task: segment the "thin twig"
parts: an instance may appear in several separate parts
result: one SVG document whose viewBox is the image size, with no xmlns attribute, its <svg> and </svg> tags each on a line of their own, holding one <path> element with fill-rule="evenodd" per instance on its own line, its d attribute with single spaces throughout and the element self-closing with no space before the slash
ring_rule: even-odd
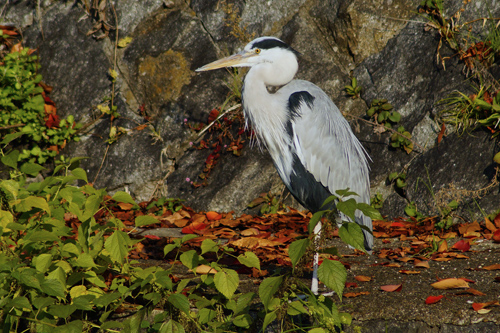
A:
<svg viewBox="0 0 500 333">
<path fill-rule="evenodd" d="M 6 126 L 0 127 L 0 130 L 4 130 L 13 128 L 22 127 L 26 125 L 22 123 L 19 124 L 8 125 Z"/>
<path fill-rule="evenodd" d="M 106 150 L 101 162 L 100 166 L 96 175 L 94 178 L 93 182 L 91 183 L 95 184 L 96 181 L 99 174 L 101 170 L 107 155 L 110 145 L 109 143 L 106 148 Z"/>
<path fill-rule="evenodd" d="M 211 127 L 222 117 L 226 114 L 237 109 L 237 108 L 241 107 L 241 103 L 240 103 L 233 106 L 222 113 L 213 121 L 202 130 L 198 133 L 198 137 L 196 141 L 198 141 L 205 132 Z"/>
</svg>

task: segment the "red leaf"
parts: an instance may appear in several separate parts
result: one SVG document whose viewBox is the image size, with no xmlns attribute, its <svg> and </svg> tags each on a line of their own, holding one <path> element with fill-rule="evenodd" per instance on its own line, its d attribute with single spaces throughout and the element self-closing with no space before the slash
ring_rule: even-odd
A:
<svg viewBox="0 0 500 333">
<path fill-rule="evenodd" d="M 459 240 L 459 241 L 455 243 L 452 247 L 454 249 L 455 249 L 459 250 L 463 252 L 469 251 L 470 247 L 470 245 L 468 241 L 463 240 Z"/>
<path fill-rule="evenodd" d="M 500 229 L 497 229 L 494 233 L 492 239 L 496 242 L 500 242 Z M 496 217 L 495 219 L 495 224 L 496 222 Z"/>
<path fill-rule="evenodd" d="M 426 298 L 425 303 L 428 304 L 433 304 L 438 302 L 445 296 L 441 295 L 437 295 L 439 296 L 430 296 Z"/>
<path fill-rule="evenodd" d="M 356 288 L 358 287 L 357 283 L 353 282 L 346 282 L 345 285 L 346 288 Z"/>
<path fill-rule="evenodd" d="M 145 235 L 144 238 L 146 238 L 154 240 L 159 240 L 162 239 L 158 236 L 154 235 Z"/>
<path fill-rule="evenodd" d="M 438 146 L 442 140 L 443 137 L 445 133 L 446 128 L 444 123 L 442 123 L 441 129 L 438 135 L 437 142 Z"/>
<path fill-rule="evenodd" d="M 397 284 L 399 285 L 385 285 L 380 287 L 383 291 L 390 292 L 400 292 L 402 289 L 402 284 Z"/>
</svg>

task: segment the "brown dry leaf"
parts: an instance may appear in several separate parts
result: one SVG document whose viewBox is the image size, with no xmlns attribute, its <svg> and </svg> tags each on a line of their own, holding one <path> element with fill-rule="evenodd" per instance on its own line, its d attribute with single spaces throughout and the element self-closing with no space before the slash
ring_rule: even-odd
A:
<svg viewBox="0 0 500 333">
<path fill-rule="evenodd" d="M 241 233 L 242 236 L 250 236 L 257 235 L 261 232 L 258 229 L 254 228 L 250 228 L 243 230 Z"/>
<path fill-rule="evenodd" d="M 485 270 L 489 270 L 487 271 L 494 270 L 500 270 L 500 264 L 496 264 L 492 265 L 486 266 L 481 269 Z"/>
<path fill-rule="evenodd" d="M 355 276 L 354 279 L 358 280 L 356 281 L 364 282 L 371 281 L 372 279 L 371 277 L 359 275 L 360 276 Z"/>
<path fill-rule="evenodd" d="M 439 281 L 432 284 L 431 285 L 433 288 L 438 289 L 454 289 L 465 288 L 469 288 L 469 286 L 468 282 L 462 279 L 454 278 L 446 278 L 448 279 L 443 279 Z"/>
<path fill-rule="evenodd" d="M 344 297 L 348 298 L 352 298 L 357 297 L 363 295 L 367 295 L 371 293 L 367 291 L 362 291 L 364 292 L 356 292 L 344 293 L 343 296 Z"/>
<path fill-rule="evenodd" d="M 455 238 L 457 237 L 457 233 L 455 232 L 448 232 L 440 237 L 443 239 Z"/>
<path fill-rule="evenodd" d="M 270 247 L 276 246 L 282 244 L 280 242 L 276 242 L 266 239 L 254 237 L 244 237 L 246 238 L 239 239 L 233 242 L 231 242 L 231 244 L 238 247 L 253 248 L 267 246 L 272 246 Z"/>
<path fill-rule="evenodd" d="M 432 260 L 442 262 L 451 261 L 452 259 L 453 258 L 443 257 L 435 257 L 437 258 L 433 258 Z"/>
<path fill-rule="evenodd" d="M 472 288 L 468 288 L 470 289 L 467 289 L 460 293 L 461 294 L 463 293 L 470 294 L 478 296 L 483 296 L 487 295 L 485 294 L 484 293 Z"/>
<path fill-rule="evenodd" d="M 399 273 L 406 274 L 419 274 L 422 272 L 420 271 L 404 270 L 400 270 Z"/>
<path fill-rule="evenodd" d="M 233 230 L 228 228 L 221 228 L 223 229 L 214 230 L 212 233 L 212 234 L 221 238 L 225 238 L 228 239 L 232 238 L 238 234 Z"/>
<path fill-rule="evenodd" d="M 492 232 L 494 232 L 498 229 L 497 228 L 486 216 L 485 220 L 485 224 L 486 228 Z"/>
<path fill-rule="evenodd" d="M 194 270 L 196 274 L 216 274 L 217 272 L 217 270 L 207 265 L 199 265 L 199 266 L 194 269 L 196 270 Z M 191 272 L 193 272 L 193 270 L 188 270 Z"/>
<path fill-rule="evenodd" d="M 442 244 L 440 244 L 437 252 L 440 253 L 448 251 L 448 245 L 446 241 L 447 240 L 445 240 L 440 243 Z"/>
<path fill-rule="evenodd" d="M 381 290 L 388 292 L 400 292 L 402 289 L 402 284 L 399 284 L 395 285 L 385 285 L 380 287 Z"/>
<path fill-rule="evenodd" d="M 426 268 L 430 268 L 429 263 L 429 262 L 425 260 L 426 261 L 415 260 L 414 265 L 415 267 Z"/>
<path fill-rule="evenodd" d="M 229 227 L 234 228 L 240 225 L 241 222 L 239 220 L 229 219 L 222 219 L 218 221 L 221 224 Z"/>
<path fill-rule="evenodd" d="M 396 263 L 389 263 L 382 266 L 388 267 L 392 267 L 399 268 L 402 266 L 400 264 Z"/>
<path fill-rule="evenodd" d="M 119 202 L 118 205 L 122 210 L 130 210 L 134 205 L 130 203 Z"/>
<path fill-rule="evenodd" d="M 404 263 L 415 260 L 414 258 L 408 257 L 400 257 L 402 258 L 398 258 L 397 260 L 402 262 L 406 262 Z"/>
</svg>

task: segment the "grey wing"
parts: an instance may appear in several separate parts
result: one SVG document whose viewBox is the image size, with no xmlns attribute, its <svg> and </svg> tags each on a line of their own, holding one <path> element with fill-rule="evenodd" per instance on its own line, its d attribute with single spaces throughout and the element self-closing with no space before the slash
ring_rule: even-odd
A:
<svg viewBox="0 0 500 333">
<path fill-rule="evenodd" d="M 307 91 L 313 98 L 308 98 L 313 101 L 308 104 L 304 101 L 297 104 L 297 115 L 292 121 L 292 131 L 293 143 L 298 157 L 306 170 L 312 174 L 317 182 L 328 188 L 329 192 L 334 194 L 337 190 L 349 188 L 360 196 L 355 198 L 358 202 L 370 203 L 369 170 L 367 155 L 361 144 L 352 132 L 349 124 L 342 115 L 340 111 L 322 90 L 315 86 Z M 372 231 L 372 222 L 370 218 L 364 215 L 360 211 L 356 211 L 356 222 L 367 227 Z M 365 238 L 365 248 L 370 251 L 374 243 L 372 234 L 364 230 Z"/>
</svg>

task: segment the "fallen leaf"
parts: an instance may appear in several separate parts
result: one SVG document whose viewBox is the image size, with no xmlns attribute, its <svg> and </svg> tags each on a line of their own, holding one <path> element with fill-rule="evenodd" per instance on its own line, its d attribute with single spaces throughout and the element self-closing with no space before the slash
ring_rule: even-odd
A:
<svg viewBox="0 0 500 333">
<path fill-rule="evenodd" d="M 489 220 L 490 219 L 486 217 L 485 220 L 485 224 L 486 228 L 492 232 L 495 232 L 498 228 Z"/>
<path fill-rule="evenodd" d="M 144 238 L 155 240 L 160 240 L 161 238 L 159 236 L 155 235 L 144 235 Z"/>
<path fill-rule="evenodd" d="M 218 213 L 213 211 L 210 211 L 206 213 L 206 216 L 209 221 L 210 220 L 215 221 L 213 220 L 218 220 L 222 219 L 222 215 Z"/>
<path fill-rule="evenodd" d="M 239 239 L 233 242 L 231 242 L 231 244 L 238 247 L 253 248 L 260 247 L 269 246 L 273 247 L 278 245 L 282 245 L 282 244 L 278 242 L 274 242 L 270 240 L 254 237 L 244 237 L 246 238 Z"/>
<path fill-rule="evenodd" d="M 425 301 L 426 304 L 433 304 L 438 302 L 445 296 L 441 295 L 437 295 L 439 296 L 428 296 Z"/>
<path fill-rule="evenodd" d="M 468 282 L 462 279 L 452 278 L 446 278 L 448 279 L 443 279 L 439 281 L 432 284 L 431 285 L 433 288 L 438 289 L 450 289 L 465 288 L 469 288 L 469 286 Z"/>
<path fill-rule="evenodd" d="M 202 265 L 197 266 L 194 271 L 195 271 L 196 274 L 215 274 L 218 272 L 215 269 L 207 265 L 202 264 Z M 192 272 L 192 270 L 188 270 L 191 272 Z"/>
<path fill-rule="evenodd" d="M 406 274 L 419 274 L 422 272 L 420 271 L 403 270 L 400 270 L 399 273 Z"/>
<path fill-rule="evenodd" d="M 470 288 L 465 290 L 460 294 L 465 293 L 470 294 L 478 296 L 483 296 L 487 295 L 482 292 L 472 288 Z"/>
<path fill-rule="evenodd" d="M 345 288 L 356 288 L 358 287 L 357 283 L 353 282 L 346 282 L 345 284 Z"/>
<path fill-rule="evenodd" d="M 119 202 L 118 205 L 122 210 L 130 210 L 134 205 L 130 203 Z"/>
<path fill-rule="evenodd" d="M 486 266 L 481 269 L 485 270 L 489 270 L 487 271 L 494 270 L 500 270 L 500 264 L 496 264 L 492 265 Z"/>
<path fill-rule="evenodd" d="M 381 290 L 388 292 L 400 292 L 402 289 L 402 284 L 397 284 L 399 285 L 385 285 L 380 287 Z"/>
<path fill-rule="evenodd" d="M 481 303 L 473 303 L 472 306 L 475 311 L 478 311 L 487 307 L 489 307 L 495 305 L 500 305 L 498 301 L 489 301 L 491 302 Z"/>
<path fill-rule="evenodd" d="M 448 245 L 446 240 L 443 240 L 439 246 L 437 252 L 440 253 L 448 251 Z"/>
<path fill-rule="evenodd" d="M 415 267 L 426 268 L 430 268 L 429 263 L 428 261 L 424 260 L 425 261 L 415 260 L 414 265 Z"/>
<path fill-rule="evenodd" d="M 261 232 L 258 229 L 254 228 L 250 228 L 243 230 L 241 233 L 242 236 L 250 236 L 257 235 Z"/>
<path fill-rule="evenodd" d="M 361 282 L 367 282 L 372 280 L 372 278 L 367 276 L 363 276 L 361 275 L 359 276 L 355 276 L 354 279 Z"/>
<path fill-rule="evenodd" d="M 492 239 L 496 242 L 500 242 L 500 229 L 497 229 L 493 234 L 493 235 Z M 496 222 L 496 219 L 495 220 Z"/>
<path fill-rule="evenodd" d="M 460 251 L 465 252 L 469 251 L 470 247 L 470 243 L 467 241 L 462 239 L 457 242 L 450 248 L 455 249 L 456 249 Z"/>
<path fill-rule="evenodd" d="M 351 298 L 357 297 L 363 295 L 368 295 L 371 293 L 367 291 L 363 291 L 361 292 L 356 292 L 344 293 L 342 297 Z"/>
</svg>

